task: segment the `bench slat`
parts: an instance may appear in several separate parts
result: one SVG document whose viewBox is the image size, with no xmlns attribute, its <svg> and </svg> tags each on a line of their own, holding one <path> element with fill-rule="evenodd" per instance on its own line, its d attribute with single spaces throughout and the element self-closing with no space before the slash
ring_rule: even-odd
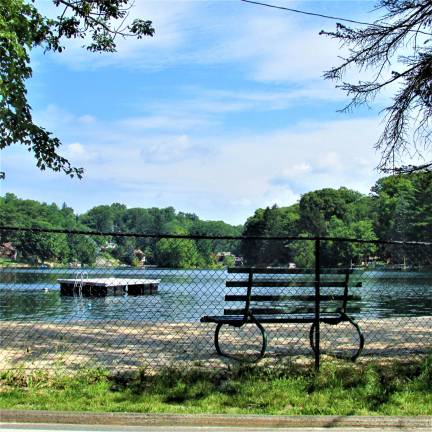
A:
<svg viewBox="0 0 432 432">
<path fill-rule="evenodd" d="M 268 316 L 260 317 L 259 323 L 309 323 L 314 322 L 315 318 L 315 313 L 308 314 L 304 313 L 294 314 L 281 317 L 273 316 Z M 208 322 L 237 324 L 243 321 L 244 317 L 242 316 L 205 316 L 201 318 L 201 322 Z M 321 322 L 334 323 L 336 324 L 345 320 L 343 316 L 338 313 L 332 313 L 330 314 L 322 314 L 320 320 Z"/>
<path fill-rule="evenodd" d="M 295 281 L 289 280 L 291 281 L 265 280 L 254 280 L 252 283 L 252 287 L 315 287 L 315 283 L 312 281 Z M 243 287 L 248 287 L 248 281 L 244 280 L 240 280 L 236 281 L 226 281 L 226 287 L 236 287 L 234 288 Z"/>
<path fill-rule="evenodd" d="M 287 315 L 292 314 L 311 313 L 315 313 L 315 308 L 311 307 L 299 307 L 295 308 L 286 309 L 278 308 L 250 308 L 250 312 L 254 315 Z M 240 309 L 224 309 L 224 315 L 244 315 L 246 309 L 242 308 Z M 336 313 L 336 308 L 327 308 L 320 308 L 320 313 Z M 348 307 L 350 312 L 358 313 L 361 309 L 358 307 Z"/>
<path fill-rule="evenodd" d="M 200 318 L 202 322 L 214 322 L 238 325 L 256 320 L 261 323 L 307 323 L 314 322 L 317 316 L 315 290 L 310 290 L 316 288 L 315 273 L 314 269 L 269 268 L 228 268 L 228 273 L 235 275 L 238 274 L 240 280 L 226 280 L 226 288 L 247 288 L 247 293 L 242 289 L 239 294 L 225 294 L 225 302 L 239 302 L 238 305 L 226 303 L 223 316 L 208 316 Z M 361 300 L 361 296 L 348 294 L 348 287 L 362 287 L 362 281 L 351 281 L 349 275 L 355 273 L 353 269 L 329 269 L 320 270 L 321 275 L 319 286 L 323 291 L 317 290 L 319 294 L 319 321 L 331 324 L 337 324 L 343 321 L 350 321 L 345 313 L 356 313 L 361 312 L 361 306 L 347 303 Z M 289 288 L 291 287 L 304 288 L 292 293 L 282 290 L 277 294 L 267 293 L 259 294 L 252 294 L 254 290 L 260 292 L 259 288 Z M 335 290 L 331 288 L 342 288 L 342 290 Z M 289 275 L 298 275 L 295 278 Z"/>
<path fill-rule="evenodd" d="M 227 269 L 229 273 L 239 273 L 243 274 L 252 272 L 255 274 L 315 274 L 315 269 L 303 269 L 281 268 L 256 268 L 252 267 L 248 268 L 242 267 L 231 267 Z M 320 274 L 352 274 L 355 269 L 321 269 Z"/>
<path fill-rule="evenodd" d="M 315 281 L 295 281 L 291 280 L 287 281 L 275 280 L 253 280 L 252 287 L 307 287 L 311 288 L 315 287 Z M 343 281 L 321 281 L 320 287 L 324 288 L 337 287 L 345 287 L 346 283 Z M 244 287 L 248 287 L 248 281 L 244 280 L 240 280 L 238 281 L 234 280 L 232 281 L 226 281 L 226 287 L 233 287 L 237 288 Z M 357 282 L 353 284 L 348 284 L 349 287 L 361 287 L 361 283 Z"/>
<path fill-rule="evenodd" d="M 270 301 L 315 301 L 315 295 L 291 295 L 293 296 L 285 295 L 252 295 L 250 299 L 252 301 L 259 301 L 263 302 Z M 334 296 L 330 295 L 320 295 L 320 301 L 332 301 L 357 300 L 361 300 L 361 296 L 347 295 L 349 296 L 337 295 Z M 225 301 L 246 301 L 248 296 L 244 295 L 238 295 L 227 294 L 225 297 Z"/>
<path fill-rule="evenodd" d="M 361 297 L 360 296 L 350 295 L 345 296 L 343 295 L 320 295 L 319 297 L 320 301 L 342 301 L 346 300 L 355 301 L 360 301 Z M 295 295 L 290 297 L 290 299 L 297 301 L 315 301 L 315 296 L 313 295 Z"/>
</svg>

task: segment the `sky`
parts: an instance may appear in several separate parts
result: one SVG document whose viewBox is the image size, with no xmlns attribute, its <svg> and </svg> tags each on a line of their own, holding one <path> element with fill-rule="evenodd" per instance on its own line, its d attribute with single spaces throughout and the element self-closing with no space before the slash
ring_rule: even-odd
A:
<svg viewBox="0 0 432 432">
<path fill-rule="evenodd" d="M 320 30 L 335 30 L 335 21 L 290 13 L 237 1 L 157 1 L 137 0 L 129 18 L 141 17 L 152 20 L 156 31 L 154 38 L 119 40 L 117 54 L 94 54 L 83 50 L 79 41 L 70 41 L 62 54 L 44 53 L 35 49 L 32 54 L 33 77 L 28 81 L 28 96 L 35 120 L 62 140 L 61 153 L 76 166 L 85 168 L 83 180 L 71 179 L 63 174 L 39 171 L 32 156 L 23 146 L 15 145 L 1 152 L 1 170 L 7 173 L 1 185 L 2 193 L 11 192 L 22 198 L 69 205 L 80 214 L 97 205 L 119 202 L 131 207 L 174 207 L 177 211 L 192 212 L 206 220 L 220 220 L 241 225 L 258 208 L 272 205 L 287 206 L 297 202 L 302 194 L 315 189 L 344 186 L 367 194 L 380 175 L 375 168 L 380 160 L 374 145 L 383 126 L 379 112 L 385 102 L 385 95 L 370 109 L 362 108 L 348 114 L 337 113 L 349 100 L 333 83 L 322 79 L 323 72 L 340 62 L 340 56 L 346 54 L 334 40 L 318 34 Z M 271 0 L 271 3 L 320 13 L 370 21 L 374 17 L 372 1 L 293 1 Z M 35 5 L 49 15 L 57 12 L 49 0 L 36 0 Z M 355 71 L 349 71 L 349 79 L 360 79 Z"/>
</svg>

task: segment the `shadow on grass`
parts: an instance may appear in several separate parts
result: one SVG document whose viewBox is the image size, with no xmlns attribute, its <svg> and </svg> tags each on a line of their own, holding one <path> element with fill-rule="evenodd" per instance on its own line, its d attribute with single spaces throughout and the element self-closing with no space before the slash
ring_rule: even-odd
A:
<svg viewBox="0 0 432 432">
<path fill-rule="evenodd" d="M 408 392 L 429 393 L 432 386 L 432 354 L 422 361 L 412 362 L 393 361 L 385 364 L 374 363 L 364 365 L 335 360 L 326 362 L 318 373 L 311 366 L 296 364 L 288 361 L 281 365 L 271 367 L 252 365 L 231 367 L 223 370 L 167 368 L 155 375 L 148 375 L 144 371 L 133 374 L 118 374 L 111 377 L 111 391 L 120 393 L 123 401 L 129 398 L 139 398 L 146 394 L 161 395 L 161 401 L 166 404 L 186 404 L 193 405 L 197 402 L 213 398 L 220 399 L 220 404 L 227 408 L 236 408 L 261 412 L 272 412 L 280 410 L 282 401 L 273 400 L 272 392 L 275 388 L 280 392 L 285 393 L 287 401 L 295 399 L 301 394 L 307 403 L 307 399 L 326 397 L 329 403 L 336 404 L 331 409 L 337 411 L 337 406 L 348 394 L 365 412 L 378 413 L 383 406 L 391 402 L 393 396 L 406 390 Z M 321 414 L 328 412 L 330 408 L 323 406 Z M 355 408 L 347 414 L 355 414 Z M 287 402 L 287 407 L 292 406 Z"/>
<path fill-rule="evenodd" d="M 288 359 L 281 364 L 231 366 L 224 369 L 213 369 L 196 367 L 184 368 L 166 368 L 152 374 L 147 370 L 113 374 L 106 370 L 88 369 L 71 374 L 69 370 L 43 371 L 14 370 L 0 373 L 0 386 L 3 396 L 2 408 L 25 406 L 31 409 L 47 409 L 42 407 L 51 406 L 55 409 L 64 410 L 185 413 L 213 413 L 311 415 L 364 415 L 373 414 L 396 415 L 432 415 L 432 354 L 420 361 L 356 364 L 339 360 L 326 360 L 318 373 L 311 365 L 294 363 Z M 71 395 L 76 395 L 77 401 L 71 400 Z"/>
</svg>

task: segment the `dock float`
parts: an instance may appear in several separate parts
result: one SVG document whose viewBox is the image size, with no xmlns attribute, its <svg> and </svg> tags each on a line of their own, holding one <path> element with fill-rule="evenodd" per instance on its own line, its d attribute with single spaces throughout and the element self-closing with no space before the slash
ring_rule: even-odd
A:
<svg viewBox="0 0 432 432">
<path fill-rule="evenodd" d="M 157 292 L 160 281 L 160 279 L 130 279 L 109 277 L 111 278 L 59 279 L 57 280 L 60 285 L 60 294 L 66 296 L 98 297 L 128 295 L 139 295 L 152 294 Z"/>
</svg>

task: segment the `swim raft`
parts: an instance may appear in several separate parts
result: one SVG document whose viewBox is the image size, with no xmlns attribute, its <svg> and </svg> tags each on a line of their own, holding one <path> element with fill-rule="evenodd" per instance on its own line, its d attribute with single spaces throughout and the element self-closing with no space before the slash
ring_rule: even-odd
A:
<svg viewBox="0 0 432 432">
<path fill-rule="evenodd" d="M 122 295 L 139 295 L 152 294 L 157 292 L 160 281 L 160 279 L 133 279 L 108 277 L 110 278 L 98 278 L 58 279 L 58 283 L 60 284 L 60 294 L 66 296 L 100 297 Z"/>
</svg>

